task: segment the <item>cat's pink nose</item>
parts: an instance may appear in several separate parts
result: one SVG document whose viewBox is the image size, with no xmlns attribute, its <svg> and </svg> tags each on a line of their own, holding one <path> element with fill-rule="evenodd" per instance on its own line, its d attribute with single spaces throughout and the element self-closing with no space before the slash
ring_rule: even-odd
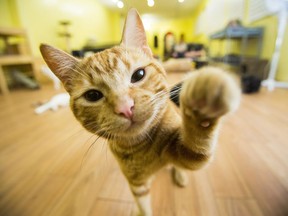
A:
<svg viewBox="0 0 288 216">
<path fill-rule="evenodd" d="M 128 119 L 132 119 L 133 115 L 134 103 L 135 102 L 131 99 L 127 100 L 126 101 L 119 104 L 115 107 L 115 113 L 116 113 L 125 117 Z"/>
</svg>

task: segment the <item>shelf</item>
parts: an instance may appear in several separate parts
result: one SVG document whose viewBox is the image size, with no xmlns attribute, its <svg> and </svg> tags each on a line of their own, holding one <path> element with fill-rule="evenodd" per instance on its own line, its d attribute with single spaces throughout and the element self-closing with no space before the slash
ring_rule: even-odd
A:
<svg viewBox="0 0 288 216">
<path fill-rule="evenodd" d="M 27 55 L 28 56 L 20 55 L 7 55 L 5 56 L 0 56 L 0 65 L 16 65 L 32 63 L 34 60 L 35 59 L 31 56 Z"/>
<path fill-rule="evenodd" d="M 262 27 L 253 28 L 237 27 L 230 27 L 223 30 L 217 32 L 211 35 L 210 34 L 210 39 L 224 39 L 228 38 L 235 39 L 242 39 L 243 37 L 250 38 L 257 38 L 262 37 L 264 30 Z"/>
<path fill-rule="evenodd" d="M 34 59 L 32 55 L 31 54 L 28 37 L 26 32 L 25 29 L 19 28 L 14 28 L 0 27 L 0 40 L 4 41 L 4 46 L 3 48 L 5 52 L 6 50 L 6 54 L 0 55 L 0 87 L 2 94 L 8 94 L 9 90 L 7 82 L 5 75 L 5 70 L 9 71 L 11 68 L 7 68 L 4 66 L 10 66 L 15 67 L 13 66 L 29 65 L 27 64 L 31 65 L 32 69 L 33 76 L 35 79 L 35 74 Z M 17 43 L 12 46 L 13 45 L 9 43 L 9 39 L 12 37 L 18 38 L 20 39 L 26 43 L 28 48 L 27 52 L 23 52 L 19 47 L 17 47 L 20 43 L 20 42 Z M 14 45 L 16 45 L 16 52 L 12 49 L 14 49 Z M 12 51 L 9 51 L 10 48 Z M 12 54 L 7 54 L 10 53 Z"/>
<path fill-rule="evenodd" d="M 14 28 L 5 28 L 1 27 L 0 30 L 0 37 L 18 36 L 26 36 L 26 31 L 24 29 Z"/>
<path fill-rule="evenodd" d="M 214 40 L 225 40 L 228 42 L 221 45 L 225 45 L 225 53 L 220 59 L 224 62 L 234 65 L 240 65 L 241 62 L 247 58 L 246 56 L 248 45 L 249 39 L 257 39 L 257 52 L 254 57 L 257 59 L 260 59 L 260 55 L 262 50 L 262 44 L 263 40 L 264 28 L 262 27 L 248 28 L 240 26 L 236 26 L 238 27 L 229 27 L 210 35 L 210 43 Z M 234 38 L 240 42 L 241 42 L 240 53 L 237 57 L 233 54 L 233 50 L 231 50 L 231 42 Z"/>
</svg>

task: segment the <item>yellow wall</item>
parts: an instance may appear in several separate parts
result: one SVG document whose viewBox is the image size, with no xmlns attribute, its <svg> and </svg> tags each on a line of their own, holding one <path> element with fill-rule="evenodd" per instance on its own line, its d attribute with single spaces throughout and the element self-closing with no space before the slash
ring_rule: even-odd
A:
<svg viewBox="0 0 288 216">
<path fill-rule="evenodd" d="M 259 20 L 252 23 L 247 23 L 248 26 L 253 27 L 261 26 L 264 27 L 264 34 L 262 51 L 261 56 L 262 58 L 266 58 L 271 59 L 274 49 L 275 42 L 277 31 L 277 20 L 275 16 L 270 16 Z"/>
<path fill-rule="evenodd" d="M 265 31 L 263 41 L 263 48 L 261 56 L 263 58 L 269 59 L 271 60 L 274 50 L 276 37 L 277 37 L 277 25 L 278 25 L 276 16 L 269 16 L 256 21 L 250 24 L 247 25 L 252 26 L 261 26 L 265 27 Z M 288 81 L 288 64 L 287 60 L 288 52 L 288 28 L 287 26 L 285 36 L 281 50 L 277 73 L 276 76 L 276 80 L 283 81 Z"/>
<path fill-rule="evenodd" d="M 167 32 L 172 32 L 175 36 L 176 41 L 178 41 L 182 32 L 185 36 L 186 43 L 187 42 L 191 42 L 193 38 L 194 26 L 194 18 L 191 17 L 174 19 L 168 19 L 152 17 L 148 17 L 144 15 L 142 17 L 149 45 L 152 49 L 153 53 L 158 55 L 161 57 L 163 56 L 164 46 L 164 37 Z M 156 34 L 158 37 L 158 47 L 157 49 L 153 47 L 154 37 Z"/>
<path fill-rule="evenodd" d="M 61 30 L 59 23 L 60 20 L 69 20 L 73 24 L 68 28 L 72 34 L 71 43 L 72 49 L 80 49 L 88 38 L 95 38 L 99 44 L 118 43 L 121 38 L 123 21 L 125 17 L 121 18 L 119 14 L 110 11 L 106 9 L 95 0 L 7 0 L 0 0 L 0 26 L 22 27 L 26 29 L 31 43 L 33 55 L 40 56 L 39 47 L 39 43 L 47 43 L 63 49 L 66 47 L 64 38 L 59 37 L 58 34 Z M 192 14 L 191 17 L 171 19 L 148 18 L 149 28 L 145 23 L 145 14 L 143 17 L 144 22 L 149 44 L 152 48 L 154 53 L 162 57 L 164 48 L 164 35 L 169 31 L 173 32 L 178 40 L 181 34 L 184 33 L 187 42 L 192 42 L 194 38 L 195 17 L 200 10 L 196 9 Z M 153 42 L 154 34 L 158 36 L 159 47 L 157 49 L 153 48 Z"/>
<path fill-rule="evenodd" d="M 0 18 L 0 26 L 4 26 L 8 27 L 10 26 L 14 26 L 14 23 L 12 21 L 12 16 L 9 3 L 7 0 L 0 0 L 0 11 L 1 9 Z"/>
<path fill-rule="evenodd" d="M 202 0 L 196 8 L 191 12 L 191 16 L 180 18 L 162 18 L 142 16 L 149 44 L 153 52 L 163 58 L 164 46 L 164 37 L 167 32 L 172 32 L 175 36 L 176 42 L 179 41 L 180 35 L 184 33 L 186 42 L 202 43 L 207 41 L 207 37 L 201 35 L 195 36 L 195 24 L 199 15 L 205 7 L 208 1 L 209 0 Z M 153 46 L 154 37 L 156 34 L 158 37 L 158 47 L 156 50 Z"/>
<path fill-rule="evenodd" d="M 13 0 L 0 0 L 0 27 L 19 27 L 19 21 L 15 5 L 15 1 Z M 0 40 L 0 55 L 4 50 L 4 41 L 2 40 Z"/>
<path fill-rule="evenodd" d="M 61 30 L 59 23 L 60 20 L 68 20 L 72 23 L 69 29 L 72 35 L 71 42 L 71 49 L 80 49 L 84 45 L 88 38 L 95 38 L 98 44 L 118 43 L 121 37 L 120 22 L 120 15 L 112 12 L 100 5 L 97 1 L 93 0 L 28 0 L 1 0 L 0 3 L 0 26 L 6 26 L 11 27 L 20 26 L 27 30 L 31 45 L 33 54 L 40 57 L 39 48 L 39 43 L 47 43 L 65 50 L 65 40 L 57 35 Z"/>
</svg>

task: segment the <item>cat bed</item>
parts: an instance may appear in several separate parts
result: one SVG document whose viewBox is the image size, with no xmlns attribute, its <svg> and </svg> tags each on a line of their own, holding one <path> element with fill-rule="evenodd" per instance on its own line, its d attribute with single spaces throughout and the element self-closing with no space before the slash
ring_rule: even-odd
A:
<svg viewBox="0 0 288 216">
<path fill-rule="evenodd" d="M 163 66 L 167 73 L 168 72 L 188 72 L 194 69 L 194 62 L 187 58 L 179 59 L 172 59 L 172 58 L 162 63 Z"/>
</svg>

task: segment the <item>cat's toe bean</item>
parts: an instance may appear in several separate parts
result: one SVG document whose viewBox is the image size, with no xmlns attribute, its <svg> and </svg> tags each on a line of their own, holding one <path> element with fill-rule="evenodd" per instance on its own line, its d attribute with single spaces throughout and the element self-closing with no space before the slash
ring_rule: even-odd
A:
<svg viewBox="0 0 288 216">
<path fill-rule="evenodd" d="M 236 109 L 239 104 L 240 96 L 240 90 L 234 79 L 227 73 L 217 68 L 211 68 L 204 68 L 200 70 L 195 72 L 187 79 L 183 85 L 182 100 L 187 102 L 183 103 L 187 105 L 187 109 L 190 109 L 192 113 L 197 111 L 202 117 L 211 118 L 216 118 Z M 201 124 L 204 127 L 208 127 L 209 125 L 206 121 Z"/>
<path fill-rule="evenodd" d="M 204 127 L 209 127 L 210 126 L 210 122 L 208 121 L 203 121 L 202 123 L 201 121 L 201 126 Z"/>
</svg>

